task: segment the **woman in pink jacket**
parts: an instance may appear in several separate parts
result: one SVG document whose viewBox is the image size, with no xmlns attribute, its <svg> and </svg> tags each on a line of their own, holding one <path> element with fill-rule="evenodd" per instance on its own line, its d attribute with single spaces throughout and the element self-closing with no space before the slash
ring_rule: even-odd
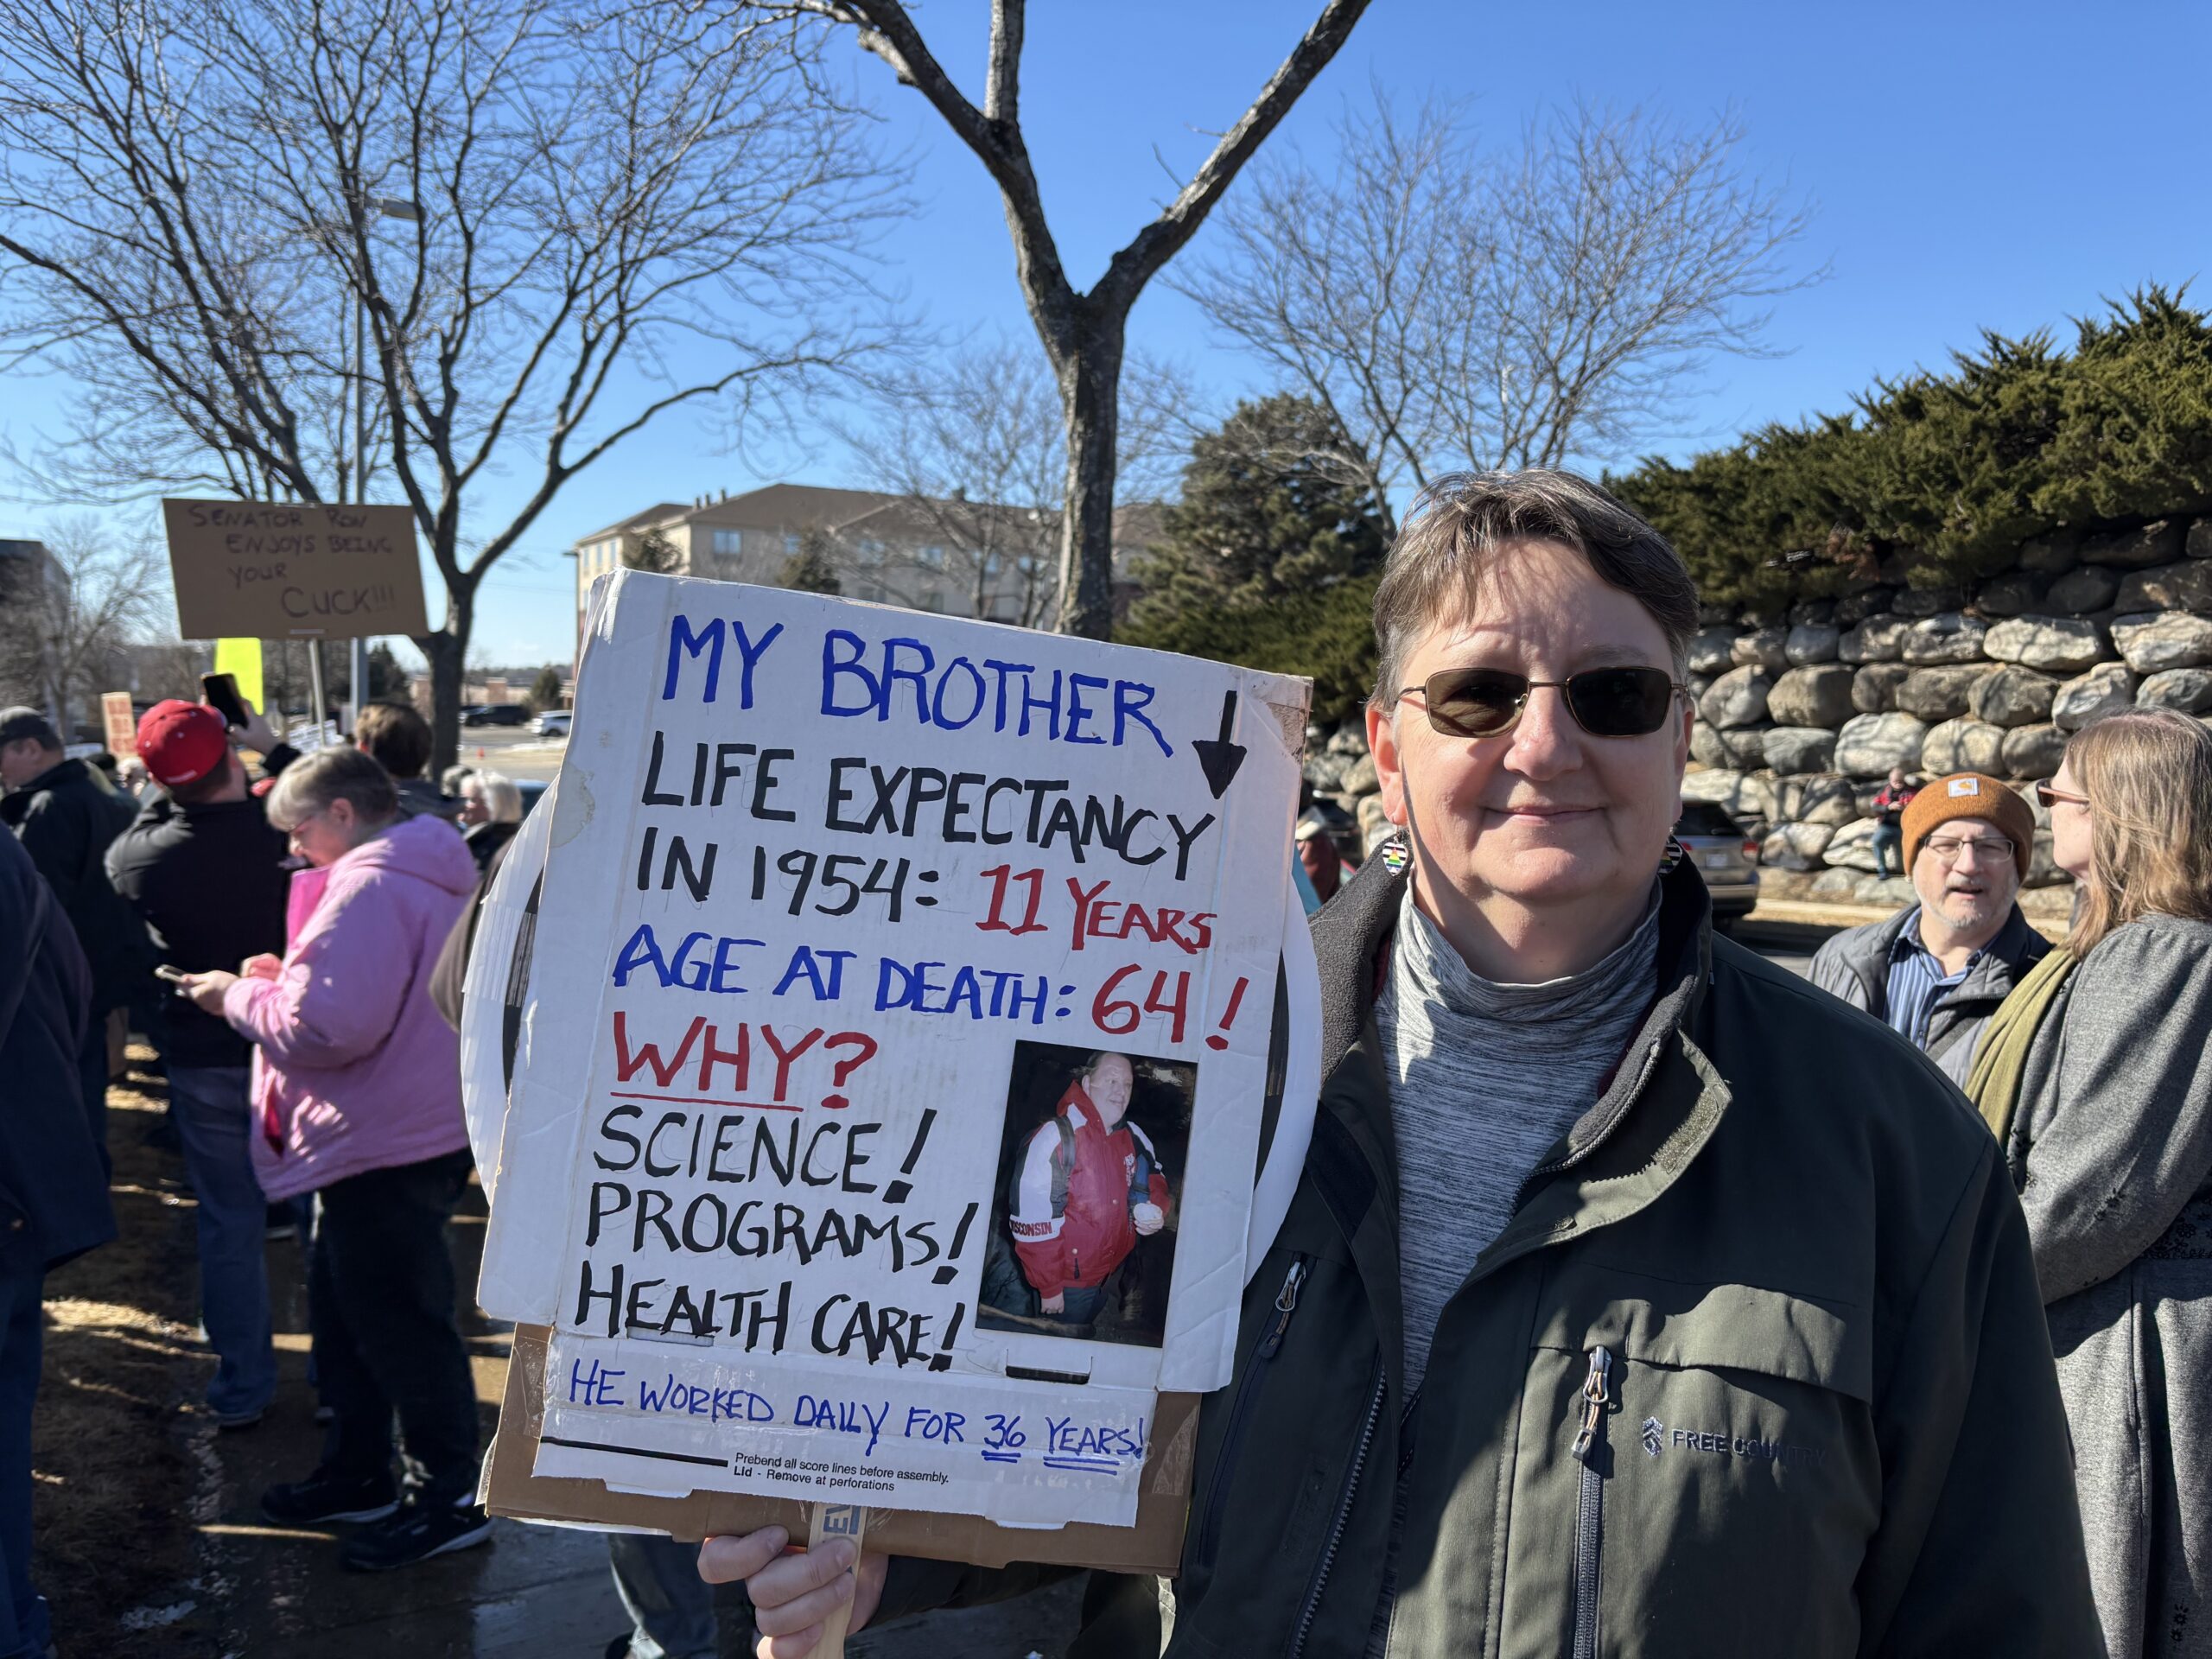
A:
<svg viewBox="0 0 2212 1659">
<path fill-rule="evenodd" d="M 334 1414 L 319 1466 L 306 1479 L 270 1487 L 261 1501 L 265 1514 L 285 1525 L 378 1521 L 347 1541 L 344 1564 L 365 1570 L 400 1567 L 484 1541 L 489 1522 L 476 1503 L 477 1432 L 474 1379 L 455 1320 L 455 1282 L 445 1227 L 471 1168 L 460 1091 L 457 1037 L 433 1007 L 426 988 L 439 950 L 473 890 L 477 868 L 459 834 L 439 817 L 400 818 L 394 785 L 375 760 L 351 748 L 323 750 L 286 768 L 268 799 L 268 816 L 312 867 L 296 876 L 290 942 L 283 957 L 252 957 L 241 972 L 194 975 L 184 988 L 198 1007 L 222 1016 L 253 1044 L 256 1173 L 272 1201 L 315 1192 L 321 1211 L 310 1269 L 310 1319 L 319 1389 Z M 409 1456 L 424 1470 L 423 1482 L 404 1508 L 394 1474 L 391 1423 L 396 1410 Z"/>
</svg>

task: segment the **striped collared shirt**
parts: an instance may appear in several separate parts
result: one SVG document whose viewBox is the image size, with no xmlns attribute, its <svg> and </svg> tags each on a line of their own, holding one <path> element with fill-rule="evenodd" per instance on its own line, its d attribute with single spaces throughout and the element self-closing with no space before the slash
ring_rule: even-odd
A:
<svg viewBox="0 0 2212 1659">
<path fill-rule="evenodd" d="M 1981 960 L 1987 948 L 1978 950 L 1958 972 L 1945 976 L 1940 961 L 1926 948 L 1920 937 L 1920 911 L 1916 906 L 1903 926 L 1891 946 L 1885 996 L 1888 1024 L 1916 1046 L 1924 1049 L 1933 1014 L 1943 993 L 1960 986 Z"/>
</svg>

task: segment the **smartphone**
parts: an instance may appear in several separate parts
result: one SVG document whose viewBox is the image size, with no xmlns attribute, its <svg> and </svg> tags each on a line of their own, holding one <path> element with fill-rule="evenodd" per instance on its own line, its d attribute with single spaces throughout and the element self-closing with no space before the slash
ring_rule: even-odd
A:
<svg viewBox="0 0 2212 1659">
<path fill-rule="evenodd" d="M 156 977 L 173 983 L 182 984 L 190 977 L 185 971 L 166 963 L 156 965 L 154 971 Z"/>
<path fill-rule="evenodd" d="M 204 701 L 221 715 L 228 727 L 242 728 L 248 723 L 248 716 L 233 674 L 226 672 L 205 674 L 200 677 Z"/>
</svg>

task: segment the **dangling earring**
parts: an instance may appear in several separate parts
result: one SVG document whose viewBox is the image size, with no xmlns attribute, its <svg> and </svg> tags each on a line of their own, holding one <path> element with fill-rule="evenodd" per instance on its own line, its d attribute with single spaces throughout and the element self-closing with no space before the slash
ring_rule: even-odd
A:
<svg viewBox="0 0 2212 1659">
<path fill-rule="evenodd" d="M 1688 851 L 1670 831 L 1659 868 L 1659 874 L 1663 876 L 1675 869 L 1688 855 Z"/>
</svg>

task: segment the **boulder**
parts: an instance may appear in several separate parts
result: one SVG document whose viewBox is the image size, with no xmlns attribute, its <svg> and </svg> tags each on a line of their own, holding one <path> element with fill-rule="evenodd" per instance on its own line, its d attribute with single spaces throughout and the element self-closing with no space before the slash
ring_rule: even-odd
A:
<svg viewBox="0 0 2212 1659">
<path fill-rule="evenodd" d="M 2199 667 L 2186 667 L 2151 673 L 2138 688 L 2136 702 L 2139 707 L 2169 709 L 2189 714 L 2199 714 L 2212 709 L 2212 671 Z"/>
<path fill-rule="evenodd" d="M 1318 792 L 1335 792 L 1351 764 L 1351 757 L 1335 753 L 1325 747 L 1306 756 L 1302 767 L 1304 778 Z"/>
<path fill-rule="evenodd" d="M 1847 868 L 1827 869 L 1815 877 L 1807 888 L 1807 896 L 1813 900 L 1823 899 L 1838 902 L 1851 902 L 1860 877 L 1854 872 Z"/>
<path fill-rule="evenodd" d="M 1734 629 L 1724 626 L 1704 627 L 1691 638 L 1687 646 L 1687 664 L 1689 670 L 1698 674 L 1718 675 L 1733 666 L 1732 648 L 1735 637 Z"/>
<path fill-rule="evenodd" d="M 1856 791 L 1850 779 L 1834 772 L 1783 778 L 1777 787 L 1777 815 L 1784 821 L 1815 823 L 1836 828 L 1861 815 L 1856 805 Z"/>
<path fill-rule="evenodd" d="M 1791 626 L 1786 637 L 1784 652 L 1787 663 L 1792 666 L 1835 663 L 1838 657 L 1840 631 L 1831 623 L 1805 623 Z"/>
<path fill-rule="evenodd" d="M 2056 773 L 2063 758 L 2067 734 L 2053 724 L 2044 723 L 2015 728 L 2006 732 L 2002 750 L 2002 775 L 2020 779 L 2048 779 Z"/>
<path fill-rule="evenodd" d="M 2212 613 L 2212 564 L 2191 561 L 2132 573 L 2120 581 L 2111 606 L 2123 613 L 2154 611 L 2181 611 Z"/>
<path fill-rule="evenodd" d="M 1904 639 L 1910 621 L 1898 616 L 1885 614 L 1872 617 L 1840 636 L 1839 656 L 1847 663 L 1858 664 L 1900 661 Z"/>
<path fill-rule="evenodd" d="M 1396 827 L 1389 823 L 1382 796 L 1376 794 L 1363 798 L 1358 804 L 1357 816 L 1364 846 L 1370 848 Z"/>
<path fill-rule="evenodd" d="M 1784 777 L 1826 772 L 1832 763 L 1836 742 L 1836 734 L 1833 730 L 1808 726 L 1793 725 L 1774 727 L 1764 733 L 1763 756 L 1766 767 Z"/>
<path fill-rule="evenodd" d="M 1768 715 L 1778 724 L 1836 728 L 1853 714 L 1852 692 L 1855 677 L 1854 671 L 1841 664 L 1827 663 L 1791 669 L 1774 683 L 1767 696 Z"/>
<path fill-rule="evenodd" d="M 1718 769 L 1686 774 L 1681 791 L 1685 801 L 1702 801 L 1717 805 L 1746 823 L 1773 818 L 1776 796 L 1775 785 L 1770 775 Z"/>
<path fill-rule="evenodd" d="M 1777 673 L 1789 665 L 1786 652 L 1787 630 L 1778 626 L 1759 628 L 1736 637 L 1732 645 L 1732 659 L 1736 666 L 1761 669 Z"/>
<path fill-rule="evenodd" d="M 2184 544 L 2185 556 L 2191 558 L 2212 558 L 2212 518 L 2203 518 L 2195 520 L 2188 531 Z"/>
<path fill-rule="evenodd" d="M 1707 723 L 1723 731 L 1751 727 L 1767 719 L 1767 698 L 1774 683 L 1770 676 L 1758 668 L 1746 666 L 1736 668 L 1717 678 L 1700 701 L 1700 710 Z"/>
<path fill-rule="evenodd" d="M 2140 569 L 2171 563 L 2181 556 L 2186 525 L 2181 518 L 2160 519 L 2137 528 L 2084 543 L 2080 554 L 2082 563 L 2130 569 Z"/>
<path fill-rule="evenodd" d="M 1980 665 L 1915 669 L 1896 691 L 1896 707 L 1903 712 L 1929 722 L 1956 719 L 1968 712 L 1973 686 L 1991 671 Z"/>
<path fill-rule="evenodd" d="M 1852 903 L 1865 907 L 1893 910 L 1903 905 L 1916 901 L 1917 894 L 1909 879 L 1902 876 L 1885 877 L 1866 874 L 1855 880 L 1851 894 Z"/>
<path fill-rule="evenodd" d="M 1924 619 L 1960 610 L 1964 602 L 1964 594 L 1953 586 L 1930 588 L 1909 588 L 1898 594 L 1892 605 L 1894 613 L 1906 618 Z"/>
<path fill-rule="evenodd" d="M 1966 770 L 1999 775 L 2003 769 L 2002 747 L 2005 732 L 2004 728 L 1970 719 L 1952 719 L 1933 727 L 1927 735 L 1922 752 L 1921 768 L 1932 778 Z"/>
<path fill-rule="evenodd" d="M 1837 771 L 1853 777 L 1883 777 L 1894 767 L 1910 771 L 1917 766 L 1928 726 L 1907 713 L 1862 715 L 1847 722 L 1840 733 L 1834 764 Z"/>
<path fill-rule="evenodd" d="M 2017 560 L 2018 569 L 2045 575 L 2054 575 L 2073 569 L 2079 561 L 2079 535 L 2073 531 L 2059 531 L 2044 537 L 2034 538 L 2023 544 Z"/>
<path fill-rule="evenodd" d="M 1896 697 L 1898 689 L 1915 671 L 1900 663 L 1872 663 L 1859 668 L 1853 677 L 1852 695 L 1853 708 L 1860 714 L 1889 713 L 1897 708 Z"/>
<path fill-rule="evenodd" d="M 1821 855 L 1835 833 L 1833 826 L 1805 823 L 1788 823 L 1771 830 L 1761 845 L 1760 861 L 1763 865 L 1794 871 L 1809 871 L 1822 868 Z"/>
<path fill-rule="evenodd" d="M 1327 747 L 1329 753 L 1345 757 L 1357 756 L 1367 753 L 1364 721 L 1348 721 L 1338 728 L 1330 739 Z"/>
<path fill-rule="evenodd" d="M 2034 573 L 2016 570 L 1996 576 L 1983 585 L 1975 598 L 1975 607 L 1983 617 L 1999 619 L 2019 615 L 2039 607 L 2047 585 L 2044 579 Z"/>
<path fill-rule="evenodd" d="M 1721 732 L 1700 719 L 1693 727 L 1691 743 L 1692 756 L 1700 766 L 1726 770 L 1751 770 L 1763 764 L 1764 728 Z"/>
<path fill-rule="evenodd" d="M 2050 613 L 2078 616 L 2091 614 L 2109 608 L 2120 586 L 2120 574 L 2101 566 L 2082 566 L 2060 576 L 2050 586 L 2043 608 Z"/>
<path fill-rule="evenodd" d="M 1902 660 L 1915 666 L 1975 663 L 1983 660 L 1986 625 L 1955 611 L 1929 616 L 1909 627 L 1901 644 Z"/>
<path fill-rule="evenodd" d="M 1815 598 L 1798 601 L 1789 607 L 1786 620 L 1791 627 L 1829 625 L 1834 622 L 1837 601 L 1828 598 Z"/>
<path fill-rule="evenodd" d="M 1691 671 L 1687 677 L 1684 683 L 1694 702 L 1701 699 L 1705 693 L 1710 687 L 1715 676 Z"/>
<path fill-rule="evenodd" d="M 1379 778 L 1376 762 L 1371 753 L 1363 753 L 1355 759 L 1339 782 L 1339 792 L 1347 796 L 1357 797 L 1372 794 L 1380 790 Z"/>
<path fill-rule="evenodd" d="M 1836 601 L 1832 620 L 1840 628 L 1849 629 L 1874 616 L 1888 613 L 1896 596 L 1896 589 L 1885 586 L 1874 586 L 1844 596 Z"/>
<path fill-rule="evenodd" d="M 2022 885 L 2026 887 L 2037 888 L 2065 885 L 2072 880 L 2072 877 L 2056 864 L 2051 831 L 2040 828 L 2034 836 L 2028 873 Z"/>
<path fill-rule="evenodd" d="M 2105 664 L 2062 684 L 2054 700 L 2052 721 L 2062 730 L 2072 734 L 2103 715 L 2133 706 L 2139 681 L 2134 672 L 2123 664 Z"/>
<path fill-rule="evenodd" d="M 2212 620 L 2177 611 L 2158 614 L 2124 615 L 2114 620 L 2110 626 L 2114 645 L 2128 667 L 2142 674 L 2173 669 L 2200 667 L 2212 663 Z"/>
<path fill-rule="evenodd" d="M 1991 626 L 1983 642 L 1984 654 L 1995 660 L 2053 672 L 2078 673 L 2106 658 L 2106 642 L 2098 624 L 2087 619 L 2031 616 L 2008 620 Z"/>
<path fill-rule="evenodd" d="M 1823 861 L 1830 869 L 1847 869 L 1870 874 L 1878 868 L 1872 846 L 1872 838 L 1878 821 L 1872 817 L 1858 819 L 1835 830 L 1823 850 Z"/>
<path fill-rule="evenodd" d="M 2048 721 L 2059 682 L 2049 676 L 2014 665 L 2005 665 L 1985 674 L 1974 682 L 1969 690 L 1968 710 L 1977 720 L 2008 728 Z"/>
</svg>

